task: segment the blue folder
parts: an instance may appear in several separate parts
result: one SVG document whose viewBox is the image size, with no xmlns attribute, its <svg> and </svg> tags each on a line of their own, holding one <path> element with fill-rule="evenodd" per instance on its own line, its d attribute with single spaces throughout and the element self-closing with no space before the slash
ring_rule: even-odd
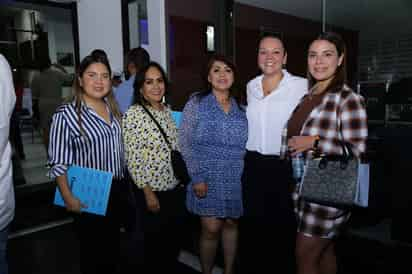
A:
<svg viewBox="0 0 412 274">
<path fill-rule="evenodd" d="M 87 205 L 87 208 L 82 208 L 82 211 L 99 215 L 105 215 L 109 199 L 111 185 L 113 176 L 112 173 L 89 168 L 85 168 L 77 166 L 71 166 L 67 172 L 67 177 L 69 186 L 74 196 L 78 198 L 83 204 Z M 65 206 L 64 201 L 57 186 L 54 199 L 54 204 L 60 206 Z"/>
<path fill-rule="evenodd" d="M 182 112 L 176 111 L 172 111 L 172 116 L 176 124 L 177 128 L 179 128 L 181 123 L 182 117 Z"/>
</svg>

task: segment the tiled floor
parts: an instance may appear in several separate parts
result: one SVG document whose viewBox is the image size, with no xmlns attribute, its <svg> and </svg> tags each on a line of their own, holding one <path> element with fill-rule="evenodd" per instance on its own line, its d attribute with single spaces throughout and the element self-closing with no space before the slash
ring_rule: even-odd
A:
<svg viewBox="0 0 412 274">
<path fill-rule="evenodd" d="M 24 179 L 25 179 L 25 185 L 20 185 L 17 187 L 26 187 L 35 184 L 39 184 L 44 183 L 50 181 L 46 175 L 48 170 L 46 167 L 47 157 L 46 151 L 44 146 L 39 132 L 35 130 L 34 134 L 34 138 L 31 137 L 31 133 L 25 132 L 22 135 L 23 145 L 26 157 L 25 161 L 20 161 L 19 165 L 20 164 Z"/>
</svg>

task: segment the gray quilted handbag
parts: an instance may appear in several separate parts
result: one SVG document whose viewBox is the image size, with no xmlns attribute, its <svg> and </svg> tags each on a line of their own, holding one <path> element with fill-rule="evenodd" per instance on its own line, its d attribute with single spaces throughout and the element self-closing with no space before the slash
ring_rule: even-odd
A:
<svg viewBox="0 0 412 274">
<path fill-rule="evenodd" d="M 347 145 L 342 145 L 343 151 L 343 155 L 316 156 L 308 159 L 306 165 L 300 188 L 300 194 L 303 199 L 310 202 L 314 202 L 319 204 L 341 208 L 351 207 L 356 205 L 358 186 L 358 177 L 359 159 L 355 158 Z"/>
</svg>

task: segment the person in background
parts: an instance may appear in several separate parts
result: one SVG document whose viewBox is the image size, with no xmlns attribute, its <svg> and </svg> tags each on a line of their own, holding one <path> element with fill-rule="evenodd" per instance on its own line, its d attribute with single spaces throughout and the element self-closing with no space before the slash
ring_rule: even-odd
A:
<svg viewBox="0 0 412 274">
<path fill-rule="evenodd" d="M 210 60 L 207 67 L 208 90 L 193 95 L 184 108 L 182 124 L 179 133 L 179 145 L 187 165 L 192 180 L 187 189 L 187 207 L 189 211 L 199 216 L 201 224 L 200 249 L 200 258 L 203 274 L 211 274 L 219 241 L 222 237 L 224 260 L 224 274 L 232 274 L 237 249 L 238 233 L 238 220 L 243 212 L 241 193 L 241 177 L 247 137 L 247 123 L 245 110 L 241 103 L 240 95 L 234 84 L 235 80 L 235 65 L 227 58 L 220 55 L 214 55 Z"/>
<path fill-rule="evenodd" d="M 47 147 L 48 149 L 50 126 L 51 120 L 53 114 L 62 102 L 62 86 L 70 86 L 73 80 L 73 75 L 67 73 L 67 72 L 62 66 L 55 64 L 52 65 L 49 58 L 40 59 L 39 66 L 41 72 L 34 77 L 31 83 L 32 96 L 33 100 L 33 109 L 39 111 L 36 115 L 39 119 L 39 125 L 42 132 L 43 142 L 47 151 Z"/>
<path fill-rule="evenodd" d="M 123 117 L 123 138 L 129 174 L 139 190 L 137 196 L 143 206 L 142 212 L 137 212 L 141 222 L 135 226 L 143 230 L 144 238 L 144 273 L 162 274 L 167 273 L 179 273 L 176 269 L 181 240 L 184 211 L 184 189 L 178 186 L 179 183 L 173 172 L 171 160 L 171 150 L 156 124 L 146 111 L 150 112 L 160 125 L 174 150 L 177 148 L 177 128 L 171 114 L 171 109 L 162 102 L 168 87 L 167 77 L 162 67 L 154 62 L 150 62 L 136 77 L 134 85 L 134 103 L 126 112 Z"/>
<path fill-rule="evenodd" d="M 16 99 L 13 83 L 12 73 L 9 64 L 2 54 L 0 54 L 0 95 L 2 99 L 0 101 L 0 273 L 4 274 L 8 274 L 7 249 L 7 244 L 9 232 L 9 225 L 14 217 L 15 207 L 14 192 L 12 178 L 12 160 L 11 162 L 12 150 L 9 142 L 10 122 L 11 116 L 15 105 Z"/>
<path fill-rule="evenodd" d="M 119 248 L 119 228 L 118 217 L 119 191 L 124 173 L 123 149 L 120 122 L 121 116 L 111 90 L 111 70 L 108 60 L 104 56 L 88 55 L 80 63 L 73 88 L 73 97 L 70 102 L 62 105 L 58 108 L 53 116 L 50 134 L 49 155 L 50 177 L 55 178 L 67 210 L 74 213 L 75 226 L 80 244 L 80 266 L 82 274 L 101 273 L 114 274 L 117 266 L 117 256 Z M 85 206 L 72 192 L 67 181 L 67 169 L 73 165 L 112 173 L 113 178 L 106 215 L 102 216 L 81 211 Z"/>
<path fill-rule="evenodd" d="M 251 80 L 247 85 L 247 100 L 248 138 L 246 146 L 245 166 L 242 179 L 244 214 L 240 223 L 240 259 L 243 273 L 264 273 L 273 268 L 282 269 L 282 273 L 294 273 L 295 265 L 295 239 L 296 223 L 293 208 L 293 203 L 290 195 L 293 183 L 291 163 L 280 158 L 282 132 L 293 110 L 307 90 L 307 79 L 291 75 L 287 70 L 283 69 L 287 61 L 287 54 L 284 44 L 280 38 L 272 35 L 265 35 L 259 42 L 257 62 L 262 74 Z"/>
<path fill-rule="evenodd" d="M 114 72 L 113 74 L 112 81 L 112 85 L 113 93 L 116 94 L 117 89 L 122 82 L 121 75 L 122 74 L 118 72 Z"/>
<path fill-rule="evenodd" d="M 123 115 L 131 105 L 133 100 L 133 85 L 135 81 L 136 74 L 140 72 L 143 67 L 146 67 L 150 60 L 150 57 L 147 51 L 143 47 L 134 48 L 129 51 L 126 57 L 126 76 L 127 80 L 123 82 L 116 88 L 115 97 L 119 105 L 120 110 Z"/>
<path fill-rule="evenodd" d="M 301 153 L 306 153 L 312 150 L 322 154 L 343 154 L 340 142 L 350 144 L 353 154 L 359 157 L 361 153 L 365 151 L 368 132 L 367 127 L 367 117 L 363 98 L 346 85 L 346 48 L 343 39 L 337 33 L 327 32 L 318 36 L 310 45 L 307 56 L 309 88 L 309 94 L 303 98 L 291 117 L 287 126 L 288 146 L 291 156 L 295 157 Z M 299 184 L 293 194 L 298 221 L 298 230 L 296 242 L 296 250 L 298 274 L 333 274 L 337 272 L 336 259 L 333 240 L 338 235 L 339 229 L 349 220 L 350 212 L 337 208 L 306 202 L 298 196 Z M 303 162 L 299 170 L 303 170 Z"/>
</svg>

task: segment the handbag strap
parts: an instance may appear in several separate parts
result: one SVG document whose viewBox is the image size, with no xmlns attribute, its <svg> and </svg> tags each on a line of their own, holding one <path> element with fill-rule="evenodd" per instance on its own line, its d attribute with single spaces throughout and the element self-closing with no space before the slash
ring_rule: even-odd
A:
<svg viewBox="0 0 412 274">
<path fill-rule="evenodd" d="M 341 113 L 340 106 L 340 102 L 339 103 L 337 107 L 338 126 L 339 132 L 338 130 L 339 138 L 339 142 L 342 148 L 342 152 L 345 159 L 349 160 L 353 158 L 354 158 L 354 156 L 350 143 L 344 141 L 343 135 L 342 133 L 343 129 L 342 128 Z M 340 96 L 340 100 L 341 102 L 342 100 L 342 98 Z"/>
<path fill-rule="evenodd" d="M 161 126 L 158 122 L 154 117 L 150 111 L 142 104 L 141 105 L 142 107 L 145 111 L 151 118 L 153 121 L 157 126 L 159 130 L 164 138 L 165 141 L 172 150 L 172 148 L 171 143 L 170 143 L 166 134 Z"/>
</svg>

